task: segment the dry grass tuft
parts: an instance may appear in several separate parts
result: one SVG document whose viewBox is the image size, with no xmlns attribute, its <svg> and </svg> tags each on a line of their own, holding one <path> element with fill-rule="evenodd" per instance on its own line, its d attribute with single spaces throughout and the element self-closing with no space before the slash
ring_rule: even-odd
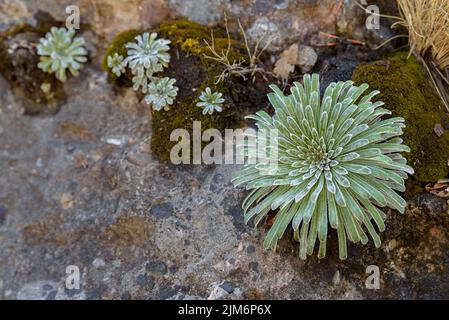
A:
<svg viewBox="0 0 449 320">
<path fill-rule="evenodd" d="M 449 0 L 397 0 L 399 10 L 401 15 L 401 19 L 391 26 L 400 25 L 406 27 L 408 31 L 409 42 L 411 50 L 420 57 L 431 77 L 431 80 L 449 112 Z"/>
<path fill-rule="evenodd" d="M 400 17 L 381 15 L 379 16 L 398 20 L 390 27 L 402 26 L 408 30 L 408 35 L 398 35 L 381 44 L 378 49 L 390 41 L 400 37 L 408 37 L 411 53 L 413 52 L 424 65 L 430 76 L 430 80 L 433 84 L 449 112 L 449 0 L 397 0 L 398 8 L 400 13 Z M 366 10 L 357 0 L 355 0 L 356 4 Z"/>
<path fill-rule="evenodd" d="M 395 23 L 392 27 L 396 25 L 401 25 L 407 28 L 409 32 L 409 42 L 412 50 L 413 50 L 422 57 L 426 59 L 430 58 L 434 62 L 436 67 L 441 71 L 445 71 L 449 66 L 449 0 L 397 0 L 401 16 L 401 20 Z"/>
</svg>

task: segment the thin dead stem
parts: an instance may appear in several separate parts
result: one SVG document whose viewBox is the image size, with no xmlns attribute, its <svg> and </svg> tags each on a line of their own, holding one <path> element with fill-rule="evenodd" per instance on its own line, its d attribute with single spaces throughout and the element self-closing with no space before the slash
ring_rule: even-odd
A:
<svg viewBox="0 0 449 320">
<path fill-rule="evenodd" d="M 239 27 L 243 37 L 248 61 L 244 59 L 230 61 L 229 55 L 232 45 L 226 15 L 225 16 L 225 25 L 228 44 L 226 50 L 222 50 L 221 52 L 217 52 L 215 45 L 215 43 L 213 31 L 211 31 L 211 44 L 206 40 L 204 40 L 211 53 L 211 55 L 204 54 L 205 57 L 221 64 L 225 67 L 221 74 L 217 76 L 215 84 L 219 83 L 229 76 L 238 76 L 246 80 L 248 76 L 252 78 L 252 81 L 255 81 L 255 75 L 260 74 L 267 81 L 266 75 L 272 75 L 272 73 L 259 66 L 261 54 L 266 50 L 273 40 L 270 36 L 264 46 L 260 51 L 259 49 L 261 41 L 264 39 L 265 35 L 257 39 L 256 43 L 253 50 L 251 50 L 246 33 L 238 19 Z"/>
<path fill-rule="evenodd" d="M 373 48 L 373 50 L 378 50 L 390 42 L 396 39 L 401 38 L 408 38 L 408 35 L 404 35 L 400 34 L 401 35 L 397 35 L 390 38 L 386 40 L 382 43 L 379 45 Z"/>
</svg>

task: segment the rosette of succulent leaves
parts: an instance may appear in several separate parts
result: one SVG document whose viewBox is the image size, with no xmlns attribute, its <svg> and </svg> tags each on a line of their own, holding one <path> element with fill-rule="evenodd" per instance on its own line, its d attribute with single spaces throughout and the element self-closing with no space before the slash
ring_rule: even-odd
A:
<svg viewBox="0 0 449 320">
<path fill-rule="evenodd" d="M 41 38 L 37 46 L 37 52 L 40 57 L 40 61 L 37 66 L 45 72 L 52 74 L 54 73 L 57 79 L 64 83 L 67 79 L 66 72 L 68 68 L 73 76 L 77 76 L 84 63 L 87 61 L 87 50 L 83 47 L 86 41 L 81 37 L 75 37 L 75 30 L 71 29 L 52 27 L 50 31 L 46 34 L 45 38 Z"/>
<path fill-rule="evenodd" d="M 176 81 L 175 79 L 171 79 L 167 77 L 162 78 L 153 80 L 148 86 L 148 94 L 145 98 L 146 104 L 151 104 L 154 110 L 159 111 L 163 109 L 168 112 L 169 106 L 172 105 L 177 95 L 178 88 L 174 85 Z"/>
<path fill-rule="evenodd" d="M 118 77 L 120 77 L 126 70 L 126 62 L 124 61 L 124 57 L 118 54 L 119 53 L 114 53 L 114 55 L 112 56 L 108 56 L 107 59 L 107 64 L 109 68 L 111 68 L 112 73 L 113 73 Z"/>
<path fill-rule="evenodd" d="M 163 71 L 163 68 L 168 66 L 170 59 L 169 48 L 170 41 L 165 39 L 157 39 L 157 33 L 151 33 L 151 35 L 147 32 L 142 35 L 140 35 L 135 38 L 136 42 L 131 42 L 124 45 L 127 49 L 127 56 L 124 61 L 124 64 L 128 66 L 134 76 L 132 80 L 134 90 L 138 91 L 141 87 L 142 92 L 146 93 L 148 89 L 148 85 L 151 81 L 155 73 Z"/>
<path fill-rule="evenodd" d="M 391 115 L 390 111 L 382 107 L 383 102 L 371 102 L 372 98 L 380 92 L 376 91 L 364 94 L 369 85 L 354 86 L 352 81 L 332 83 L 327 87 L 321 101 L 318 74 L 304 76 L 304 86 L 297 82 L 292 86 L 291 95 L 285 96 L 277 86 L 270 86 L 273 91 L 267 96 L 274 109 L 274 116 L 262 111 L 247 117 L 256 121 L 258 128 L 277 133 L 277 145 L 268 146 L 267 158 L 278 162 L 274 167 L 273 162 L 256 158 L 255 163 L 244 166 L 233 179 L 234 186 L 245 185 L 251 192 L 243 203 L 245 222 L 254 219 L 256 225 L 262 221 L 270 211 L 278 210 L 273 223 L 263 243 L 264 248 L 276 249 L 278 241 L 291 224 L 294 233 L 294 237 L 299 243 L 299 256 L 304 259 L 313 253 L 317 239 L 319 243 L 318 257 L 323 258 L 326 253 L 326 244 L 329 226 L 337 231 L 340 259 L 347 259 L 347 239 L 352 242 L 366 244 L 368 240 L 368 233 L 377 248 L 382 243 L 376 229 L 384 232 L 386 215 L 380 208 L 389 207 L 403 213 L 407 202 L 396 193 L 405 191 L 405 179 L 414 172 L 400 152 L 410 152 L 399 137 L 405 125 L 402 117 L 381 118 L 385 115 Z M 254 147 L 247 143 L 244 149 L 247 154 L 254 153 Z"/>
<path fill-rule="evenodd" d="M 197 103 L 196 106 L 203 108 L 203 112 L 202 110 L 203 115 L 209 114 L 212 115 L 214 111 L 221 112 L 222 112 L 222 104 L 226 100 L 222 98 L 222 93 L 216 92 L 212 92 L 210 88 L 208 86 L 201 94 L 199 98 L 200 102 Z"/>
</svg>

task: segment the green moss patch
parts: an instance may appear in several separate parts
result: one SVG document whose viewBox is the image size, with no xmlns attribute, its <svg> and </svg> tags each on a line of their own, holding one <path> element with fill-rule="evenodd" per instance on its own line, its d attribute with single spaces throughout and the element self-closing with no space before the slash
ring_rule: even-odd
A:
<svg viewBox="0 0 449 320">
<path fill-rule="evenodd" d="M 382 93 L 375 97 L 385 103 L 385 107 L 392 111 L 394 115 L 403 117 L 406 121 L 406 126 L 403 137 L 404 143 L 411 148 L 411 152 L 403 155 L 408 159 L 409 164 L 415 169 L 415 178 L 420 182 L 432 182 L 444 177 L 448 174 L 449 145 L 449 133 L 447 129 L 439 138 L 434 131 L 434 125 L 448 123 L 448 117 L 442 104 L 437 94 L 429 82 L 418 60 L 413 56 L 407 59 L 408 53 L 400 52 L 389 56 L 384 60 L 368 64 L 359 65 L 355 70 L 352 78 L 357 84 L 368 83 L 372 89 L 377 89 Z"/>
<path fill-rule="evenodd" d="M 260 107 L 265 99 L 265 92 L 257 89 L 242 79 L 237 77 L 228 78 L 218 84 L 214 82 L 224 69 L 223 65 L 204 56 L 212 55 L 205 42 L 212 43 L 211 31 L 213 31 L 216 53 L 225 52 L 228 48 L 228 40 L 225 30 L 217 28 L 212 30 L 209 28 L 187 20 L 183 19 L 163 23 L 159 28 L 148 30 L 131 30 L 118 35 L 107 50 L 104 60 L 104 67 L 111 74 L 106 62 L 107 56 L 117 53 L 126 56 L 125 44 L 133 40 L 136 35 L 145 32 L 156 32 L 159 37 L 171 40 L 170 50 L 171 60 L 168 68 L 157 75 L 176 79 L 176 85 L 179 89 L 177 98 L 169 111 L 152 112 L 152 133 L 151 146 L 153 153 L 163 160 L 169 160 L 171 148 L 179 142 L 170 142 L 170 135 L 174 129 L 187 129 L 192 134 L 193 121 L 201 121 L 201 132 L 211 128 L 222 130 L 236 126 L 237 120 L 241 119 L 242 110 L 253 107 Z M 202 115 L 202 108 L 196 106 L 200 94 L 208 86 L 213 91 L 221 92 L 226 101 L 223 106 L 223 112 L 210 115 Z M 245 61 L 245 55 L 239 42 L 231 39 L 232 46 L 228 55 L 230 61 Z M 131 75 L 128 73 L 121 77 L 126 79 L 120 83 L 131 87 Z"/>
</svg>

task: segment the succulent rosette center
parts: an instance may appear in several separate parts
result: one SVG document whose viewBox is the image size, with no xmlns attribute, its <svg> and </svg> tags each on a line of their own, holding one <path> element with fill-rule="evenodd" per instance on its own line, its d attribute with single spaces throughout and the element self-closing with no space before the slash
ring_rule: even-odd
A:
<svg viewBox="0 0 449 320">
<path fill-rule="evenodd" d="M 270 211 L 278 210 L 273 224 L 264 241 L 264 247 L 274 249 L 290 223 L 296 240 L 300 242 L 299 256 L 304 259 L 313 253 L 317 237 L 320 243 L 318 257 L 325 257 L 328 226 L 338 231 L 339 253 L 341 260 L 347 257 L 346 239 L 364 244 L 368 242 L 367 230 L 377 247 L 380 247 L 380 238 L 373 224 L 382 232 L 385 228 L 385 213 L 378 208 L 389 207 L 404 213 L 406 202 L 396 193 L 405 191 L 405 179 L 414 172 L 400 153 L 410 151 L 398 136 L 403 133 L 404 119 L 397 117 L 381 118 L 392 113 L 383 107 L 383 102 L 370 101 L 379 91 L 363 95 L 369 85 L 354 86 L 352 81 L 333 83 L 328 86 L 320 100 L 319 75 L 304 75 L 304 84 L 294 83 L 291 90 L 291 95 L 285 96 L 279 88 L 273 85 L 268 97 L 275 110 L 273 117 L 262 111 L 247 117 L 254 120 L 259 129 L 277 131 L 278 164 L 274 172 L 264 174 L 261 163 L 249 164 L 239 171 L 233 180 L 235 185 L 245 185 L 251 192 L 243 204 L 246 222 L 254 218 L 256 226 Z"/>
</svg>

